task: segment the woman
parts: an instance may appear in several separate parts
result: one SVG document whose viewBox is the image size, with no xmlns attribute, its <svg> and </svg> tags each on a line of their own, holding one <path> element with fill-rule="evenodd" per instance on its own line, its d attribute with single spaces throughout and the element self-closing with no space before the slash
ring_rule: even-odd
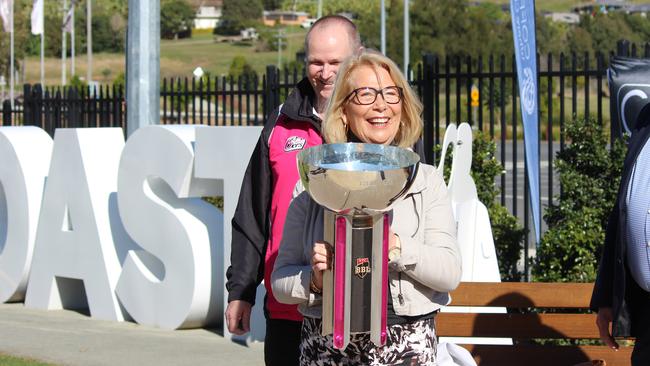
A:
<svg viewBox="0 0 650 366">
<path fill-rule="evenodd" d="M 273 291 L 278 301 L 297 305 L 304 316 L 301 338 L 301 365 L 387 365 L 400 364 L 433 365 L 435 361 L 437 340 L 434 319 L 436 312 L 450 301 L 448 293 L 458 285 L 461 275 L 461 261 L 455 235 L 456 229 L 450 202 L 443 179 L 432 166 L 422 164 L 414 181 L 406 195 L 394 205 L 389 244 L 389 265 L 388 336 L 386 346 L 375 346 L 366 333 L 353 334 L 347 349 L 334 349 L 331 335 L 321 337 L 321 308 L 322 272 L 330 267 L 332 256 L 330 246 L 323 242 L 323 209 L 304 192 L 296 197 L 290 207 L 285 224 L 283 238 L 271 278 Z M 364 51 L 347 62 L 340 70 L 323 125 L 323 136 L 328 143 L 360 142 L 411 147 L 419 137 L 422 129 L 421 104 L 397 67 L 391 60 L 373 51 Z"/>
</svg>

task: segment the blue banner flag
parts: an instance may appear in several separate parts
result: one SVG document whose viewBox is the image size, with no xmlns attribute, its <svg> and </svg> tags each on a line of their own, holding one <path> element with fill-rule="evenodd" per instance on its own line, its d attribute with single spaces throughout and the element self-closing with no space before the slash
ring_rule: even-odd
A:
<svg viewBox="0 0 650 366">
<path fill-rule="evenodd" d="M 529 192 L 537 244 L 540 240 L 540 225 L 541 221 L 540 204 L 539 171 L 539 133 L 537 83 L 535 16 L 534 0 L 510 0 L 510 6 L 516 58 L 518 82 L 524 134 L 524 144 L 528 174 Z"/>
</svg>

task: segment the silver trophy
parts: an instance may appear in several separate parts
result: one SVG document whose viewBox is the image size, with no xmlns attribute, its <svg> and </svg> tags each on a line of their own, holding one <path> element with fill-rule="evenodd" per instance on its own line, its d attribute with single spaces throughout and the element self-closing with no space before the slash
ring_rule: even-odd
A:
<svg viewBox="0 0 650 366">
<path fill-rule="evenodd" d="M 391 205 L 407 192 L 417 173 L 419 156 L 410 150 L 391 146 L 360 143 L 343 143 L 316 146 L 300 152 L 297 157 L 300 176 L 304 188 L 317 203 L 324 207 L 324 240 L 332 245 L 334 250 L 332 269 L 324 272 L 322 302 L 322 335 L 333 334 L 333 346 L 338 349 L 343 349 L 348 345 L 350 333 L 370 332 L 371 340 L 378 346 L 386 343 L 386 313 L 388 293 L 388 252 Z"/>
</svg>

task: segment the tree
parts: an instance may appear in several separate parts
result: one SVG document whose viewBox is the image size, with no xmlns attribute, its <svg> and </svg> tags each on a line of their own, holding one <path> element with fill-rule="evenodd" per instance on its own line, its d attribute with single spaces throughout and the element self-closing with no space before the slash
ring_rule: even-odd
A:
<svg viewBox="0 0 650 366">
<path fill-rule="evenodd" d="M 586 53 L 584 52 L 592 53 L 593 51 L 592 47 L 593 41 L 590 33 L 586 29 L 578 27 L 575 27 L 568 33 L 567 38 L 567 42 L 571 51 L 579 55 Z"/>
<path fill-rule="evenodd" d="M 167 39 L 172 39 L 190 37 L 194 19 L 195 17 L 195 11 L 186 1 L 180 0 L 164 0 L 161 2 L 160 17 L 160 21 L 161 37 Z"/>
<path fill-rule="evenodd" d="M 638 14 L 634 14 L 630 15 L 625 15 L 626 22 L 630 27 L 633 33 L 639 36 L 641 40 L 646 40 L 650 39 L 650 23 L 646 17 Z"/>
<path fill-rule="evenodd" d="M 123 52 L 125 48 L 126 34 L 126 19 L 122 14 L 104 6 L 105 4 L 100 2 L 93 5 L 92 25 L 93 33 L 93 52 Z M 44 23 L 45 31 L 45 57 L 61 57 L 61 22 L 62 10 L 59 2 L 45 2 L 45 19 Z M 85 51 L 87 43 L 86 31 L 86 11 L 83 5 L 78 3 L 75 9 L 75 49 L 78 54 Z M 29 30 L 29 18 L 27 16 L 26 29 L 27 40 L 20 45 L 28 55 L 36 56 L 40 54 L 40 35 L 30 35 Z M 67 54 L 71 55 L 71 37 L 67 36 Z M 31 11 L 30 7 L 27 11 Z"/>
<path fill-rule="evenodd" d="M 538 52 L 543 53 L 553 53 L 558 54 L 564 50 L 566 46 L 566 38 L 568 31 L 566 23 L 554 22 L 549 18 L 537 13 L 536 16 L 536 31 Z"/>
<path fill-rule="evenodd" d="M 20 70 L 20 60 L 26 55 L 26 50 L 25 45 L 30 36 L 29 16 L 31 11 L 31 2 L 24 0 L 18 0 L 14 2 L 14 40 L 15 46 L 14 63 L 14 67 L 16 71 Z M 0 74 L 4 75 L 8 84 L 10 69 L 10 37 L 9 33 L 4 32 L 4 28 L 0 26 Z"/>
<path fill-rule="evenodd" d="M 266 10 L 275 10 L 280 8 L 282 4 L 282 1 L 280 0 L 264 0 L 263 8 Z"/>
<path fill-rule="evenodd" d="M 258 24 L 263 14 L 263 6 L 261 0 L 223 0 L 222 19 L 217 27 L 214 31 L 215 34 L 228 35 L 237 35 L 241 29 Z"/>
<path fill-rule="evenodd" d="M 465 27 L 458 36 L 464 42 L 450 42 L 451 44 L 460 45 L 467 42 L 467 47 L 453 48 L 449 48 L 447 51 L 454 55 L 478 57 L 476 56 L 487 56 L 496 52 L 500 53 L 511 54 L 513 51 L 513 38 L 512 31 L 510 27 L 510 16 L 502 11 L 496 4 L 482 4 L 478 6 L 472 6 L 467 8 L 467 17 L 468 21 L 464 24 Z"/>
<path fill-rule="evenodd" d="M 126 20 L 119 14 L 111 14 L 105 9 L 101 9 L 101 11 L 96 11 L 92 18 L 92 27 L 93 31 L 92 36 L 93 46 L 93 52 L 122 52 L 125 50 L 126 34 Z"/>
<path fill-rule="evenodd" d="M 242 77 L 244 82 L 251 83 L 257 75 L 255 71 L 251 65 L 247 61 L 245 57 L 241 55 L 238 55 L 234 57 L 229 69 L 229 76 L 236 82 L 239 77 Z"/>
<path fill-rule="evenodd" d="M 635 42 L 640 42 L 641 40 L 626 23 L 624 15 L 620 13 L 613 13 L 605 14 L 599 13 L 592 17 L 584 16 L 581 18 L 580 27 L 584 28 L 591 36 L 592 40 L 592 49 L 605 52 L 609 50 L 616 50 L 616 41 L 620 39 L 626 39 Z"/>
<path fill-rule="evenodd" d="M 592 119 L 578 118 L 567 125 L 566 134 L 571 143 L 562 151 L 557 153 L 556 166 L 559 173 L 562 191 L 555 203 L 546 208 L 544 217 L 549 228 L 541 240 L 533 270 L 533 278 L 538 281 L 563 282 L 594 282 L 604 238 L 608 215 L 616 200 L 626 148 L 622 141 L 617 140 L 611 149 L 606 148 L 608 139 L 602 126 Z"/>
</svg>

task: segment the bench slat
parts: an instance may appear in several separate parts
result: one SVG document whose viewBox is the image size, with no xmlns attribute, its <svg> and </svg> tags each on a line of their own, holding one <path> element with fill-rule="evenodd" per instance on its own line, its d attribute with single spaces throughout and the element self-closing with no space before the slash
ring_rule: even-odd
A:
<svg viewBox="0 0 650 366">
<path fill-rule="evenodd" d="M 632 347 L 621 347 L 618 352 L 613 351 L 605 346 L 546 346 L 524 345 L 511 346 L 495 345 L 461 345 L 471 352 L 477 362 L 481 366 L 507 366 L 511 365 L 542 366 L 568 366 L 592 360 L 605 360 L 607 366 L 630 365 L 630 358 L 632 351 Z"/>
<path fill-rule="evenodd" d="M 483 337 L 506 337 L 522 339 L 541 338 L 577 338 L 598 339 L 599 335 L 595 321 L 595 314 L 494 314 L 460 313 L 438 313 L 436 322 L 438 335 L 464 337 L 472 336 Z"/>
<path fill-rule="evenodd" d="M 462 282 L 458 288 L 451 293 L 452 301 L 451 306 L 495 306 L 515 308 L 532 307 L 575 308 L 588 308 L 593 288 L 593 283 L 544 283 L 502 282 L 495 286 L 496 283 Z"/>
</svg>

